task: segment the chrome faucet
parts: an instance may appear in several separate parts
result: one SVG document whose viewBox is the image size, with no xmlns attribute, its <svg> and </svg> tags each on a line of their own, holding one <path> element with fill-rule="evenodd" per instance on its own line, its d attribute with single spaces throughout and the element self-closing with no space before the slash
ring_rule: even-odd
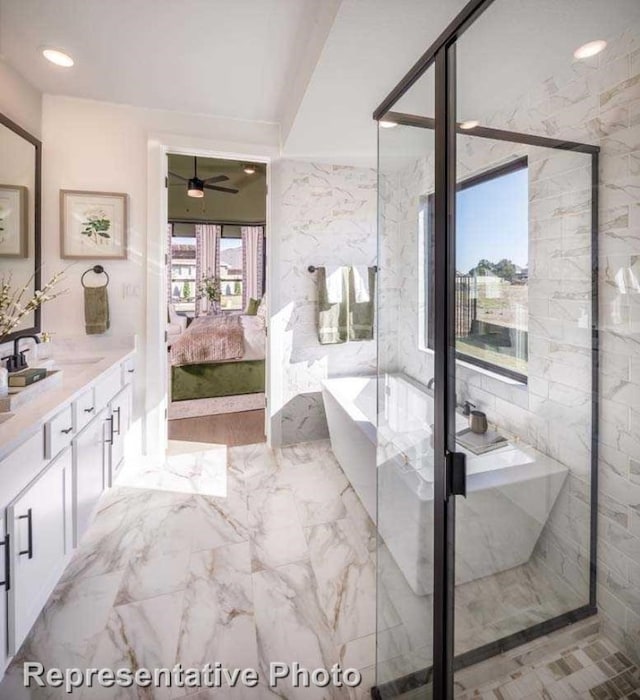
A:
<svg viewBox="0 0 640 700">
<path fill-rule="evenodd" d="M 29 349 L 20 351 L 19 346 L 21 340 L 29 338 L 34 340 L 37 345 L 41 342 L 39 337 L 34 334 L 27 334 L 16 337 L 14 340 L 13 354 L 2 358 L 2 360 L 6 360 L 6 367 L 9 372 L 16 372 L 27 368 L 28 365 L 25 354 Z"/>
<path fill-rule="evenodd" d="M 470 416 L 472 412 L 472 408 L 473 409 L 477 408 L 475 404 L 467 400 L 460 404 L 459 407 L 463 416 Z"/>
</svg>

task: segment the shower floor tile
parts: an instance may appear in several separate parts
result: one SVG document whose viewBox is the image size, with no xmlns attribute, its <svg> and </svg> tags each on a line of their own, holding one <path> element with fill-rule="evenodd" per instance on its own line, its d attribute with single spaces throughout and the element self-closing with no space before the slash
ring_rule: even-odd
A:
<svg viewBox="0 0 640 700">
<path fill-rule="evenodd" d="M 640 700 L 640 669 L 608 639 L 597 632 L 577 641 L 573 641 L 563 649 L 539 656 L 535 664 L 520 666 L 517 671 L 479 686 L 470 686 L 463 681 L 456 683 L 456 700 L 546 700 L 570 700 L 574 698 L 584 700 Z M 474 668 L 461 672 L 469 679 L 473 677 Z M 497 657 L 482 663 L 486 667 L 504 657 Z M 410 700 L 411 696 L 407 694 L 402 700 Z M 537 646 L 544 650 L 544 642 Z M 510 658 L 517 661 L 512 652 Z"/>
</svg>

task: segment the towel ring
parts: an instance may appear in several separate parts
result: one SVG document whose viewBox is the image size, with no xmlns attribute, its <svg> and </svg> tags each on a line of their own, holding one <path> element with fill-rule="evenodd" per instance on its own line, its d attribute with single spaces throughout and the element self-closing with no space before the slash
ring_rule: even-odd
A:
<svg viewBox="0 0 640 700">
<path fill-rule="evenodd" d="M 81 277 L 81 284 L 84 288 L 88 288 L 87 287 L 84 282 L 85 276 L 90 272 L 97 274 L 103 274 L 106 276 L 106 280 L 105 287 L 109 284 L 110 279 L 108 274 L 102 265 L 96 265 L 84 272 Z"/>
</svg>

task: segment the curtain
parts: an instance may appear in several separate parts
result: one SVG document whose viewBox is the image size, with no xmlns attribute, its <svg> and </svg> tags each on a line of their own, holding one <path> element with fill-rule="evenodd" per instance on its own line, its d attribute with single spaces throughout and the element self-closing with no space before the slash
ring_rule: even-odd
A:
<svg viewBox="0 0 640 700">
<path fill-rule="evenodd" d="M 264 242 L 264 228 L 261 226 L 247 226 L 241 228 L 241 232 L 243 244 L 243 308 L 246 308 L 249 298 L 260 299 L 263 294 Z"/>
<path fill-rule="evenodd" d="M 167 263 L 166 267 L 167 283 L 167 303 L 172 304 L 172 246 L 173 224 L 168 222 L 167 233 L 167 252 L 166 259 Z"/>
<path fill-rule="evenodd" d="M 217 262 L 219 258 L 219 243 L 221 232 L 221 226 L 210 224 L 199 224 L 195 226 L 196 238 L 196 286 L 203 277 L 215 276 L 219 276 L 219 271 Z M 196 317 L 202 312 L 205 313 L 208 307 L 208 301 L 196 295 Z"/>
</svg>

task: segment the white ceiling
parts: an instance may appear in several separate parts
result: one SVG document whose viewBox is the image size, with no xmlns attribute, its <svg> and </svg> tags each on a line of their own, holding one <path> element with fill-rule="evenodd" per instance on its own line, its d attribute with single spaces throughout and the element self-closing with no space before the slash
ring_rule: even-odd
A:
<svg viewBox="0 0 640 700">
<path fill-rule="evenodd" d="M 44 92 L 227 117 L 281 123 L 284 156 L 340 163 L 375 165 L 376 129 L 370 114 L 467 0 L 0 0 L 0 51 L 15 68 Z M 497 0 L 461 39 L 458 46 L 459 118 L 473 119 L 510 104 L 529 86 L 571 68 L 573 49 L 594 38 L 610 39 L 626 29 L 640 27 L 640 0 Z M 77 66 L 67 71 L 49 65 L 39 54 L 43 44 L 59 46 L 73 54 Z M 416 86 L 399 107 L 407 111 L 429 113 L 433 88 Z"/>
<path fill-rule="evenodd" d="M 288 84 L 295 81 L 298 66 L 308 64 L 309 37 L 319 29 L 329 29 L 335 7 L 332 0 L 131 0 L 0 0 L 0 51 L 14 67 L 41 91 L 147 107 L 259 121 L 277 122 L 287 106 Z M 76 64 L 70 71 L 46 63 L 40 52 L 44 44 L 63 49 L 74 57 Z"/>
<path fill-rule="evenodd" d="M 372 112 L 467 1 L 457 0 L 343 0 L 335 21 L 299 109 L 297 118 L 286 139 L 284 150 L 289 157 L 325 159 L 332 162 L 375 166 L 376 146 L 376 129 L 371 117 Z M 626 30 L 637 35 L 640 30 L 640 0 L 496 0 L 459 40 L 457 50 L 459 119 L 480 119 L 496 110 L 515 105 L 523 93 L 552 76 L 560 76 L 560 83 L 571 73 L 575 47 L 597 38 L 611 40 Z M 397 111 L 433 116 L 433 68 L 411 90 L 396 106 Z M 613 49 L 594 60 L 613 60 L 618 49 Z M 612 66 L 613 73 L 621 66 Z"/>
</svg>

